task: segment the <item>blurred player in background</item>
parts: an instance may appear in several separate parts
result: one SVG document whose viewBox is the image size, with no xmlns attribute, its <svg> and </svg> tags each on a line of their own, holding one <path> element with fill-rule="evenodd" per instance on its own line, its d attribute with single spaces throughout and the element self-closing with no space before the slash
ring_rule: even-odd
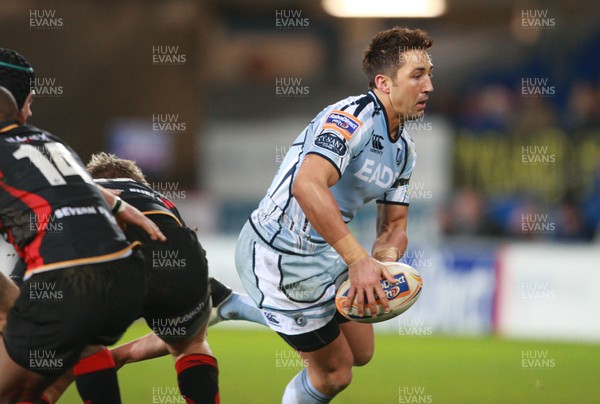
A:
<svg viewBox="0 0 600 404">
<path fill-rule="evenodd" d="M 26 266 L 23 290 L 10 310 L 0 345 L 0 402 L 31 401 L 38 399 L 44 388 L 83 357 L 74 369 L 82 381 L 84 399 L 90 402 L 120 403 L 119 387 L 111 354 L 101 346 L 114 343 L 142 310 L 145 274 L 141 254 L 134 250 L 135 244 L 128 243 L 115 218 L 142 227 L 156 240 L 164 240 L 164 236 L 153 222 L 109 192 L 95 185 L 76 154 L 61 140 L 45 131 L 23 124 L 31 114 L 30 106 L 32 99 L 30 84 L 34 76 L 33 69 L 22 56 L 12 50 L 0 49 L 0 84 L 6 87 L 18 106 L 16 116 L 0 123 L 0 232 L 13 246 Z M 44 291 L 57 291 L 52 299 L 44 299 Z"/>
<path fill-rule="evenodd" d="M 371 90 L 366 94 L 347 98 L 324 108 L 293 143 L 266 195 L 241 232 L 236 249 L 236 266 L 246 289 L 263 313 L 268 323 L 309 364 L 286 386 L 282 403 L 326 403 L 350 384 L 353 367 L 367 364 L 374 353 L 373 325 L 346 321 L 336 311 L 334 300 L 337 286 L 348 277 L 351 283 L 347 301 L 355 299 L 361 316 L 366 305 L 375 313 L 376 295 L 388 311 L 388 302 L 380 283 L 381 278 L 396 283 L 381 261 L 398 261 L 407 247 L 406 228 L 410 190 L 409 181 L 416 159 L 414 145 L 404 127 L 405 122 L 422 116 L 430 93 L 433 89 L 431 78 L 432 65 L 427 50 L 433 43 L 423 30 L 396 27 L 377 34 L 364 54 L 363 68 Z M 373 199 L 377 201 L 377 236 L 370 255 L 351 234 L 347 226 L 361 206 Z"/>
<path fill-rule="evenodd" d="M 113 155 L 100 153 L 91 157 L 87 169 L 95 181 L 138 209 L 155 222 L 168 239 L 166 243 L 155 242 L 137 228 L 127 228 L 125 232 L 128 240 L 141 242 L 148 269 L 148 283 L 144 306 L 144 317 L 153 333 L 115 348 L 112 352 L 117 368 L 125 364 L 170 354 L 175 358 L 179 389 L 188 403 L 209 403 L 218 402 L 218 367 L 206 340 L 210 314 L 212 324 L 229 319 L 246 319 L 264 324 L 262 316 L 248 296 L 239 295 L 213 278 L 208 278 L 208 266 L 204 252 L 197 239 L 195 232 L 186 226 L 174 203 L 152 189 L 139 167 L 131 160 L 120 159 Z M 55 402 L 71 382 L 72 376 L 68 374 L 48 389 L 45 395 L 50 401 Z M 214 307 L 211 311 L 211 296 Z"/>
<path fill-rule="evenodd" d="M 19 295 L 19 289 L 4 273 L 0 271 L 0 336 L 5 326 L 8 312 Z M 4 87 L 0 87 L 0 126 L 4 122 L 12 120 L 18 115 L 18 108 L 15 100 L 11 93 Z"/>
</svg>

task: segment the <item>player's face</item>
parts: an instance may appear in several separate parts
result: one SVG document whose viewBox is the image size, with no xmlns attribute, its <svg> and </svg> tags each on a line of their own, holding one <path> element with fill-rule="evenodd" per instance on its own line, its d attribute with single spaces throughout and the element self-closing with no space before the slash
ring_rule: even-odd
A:
<svg viewBox="0 0 600 404">
<path fill-rule="evenodd" d="M 405 63 L 398 69 L 390 87 L 390 101 L 396 113 L 400 117 L 401 121 L 416 119 L 422 116 L 424 112 L 429 93 L 433 91 L 433 87 L 431 78 L 433 66 L 430 58 L 425 50 L 414 50 L 402 53 L 401 57 Z"/>
</svg>

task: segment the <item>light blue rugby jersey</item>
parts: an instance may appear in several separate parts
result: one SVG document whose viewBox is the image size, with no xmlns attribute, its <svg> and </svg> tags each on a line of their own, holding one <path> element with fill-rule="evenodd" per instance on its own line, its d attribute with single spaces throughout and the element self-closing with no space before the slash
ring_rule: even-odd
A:
<svg viewBox="0 0 600 404">
<path fill-rule="evenodd" d="M 410 189 L 409 180 L 416 161 L 416 154 L 414 144 L 407 132 L 401 127 L 401 135 L 394 141 L 390 140 L 387 120 L 383 106 L 372 91 L 364 95 L 350 97 L 324 108 L 295 140 L 285 157 L 266 195 L 251 216 L 250 223 L 263 241 L 276 250 L 293 254 L 312 255 L 329 246 L 310 224 L 291 192 L 293 181 L 306 154 L 318 154 L 332 163 L 340 173 L 340 180 L 330 189 L 337 202 L 344 221 L 350 222 L 362 206 L 374 199 L 379 203 L 386 203 L 408 205 L 410 200 Z"/>
</svg>

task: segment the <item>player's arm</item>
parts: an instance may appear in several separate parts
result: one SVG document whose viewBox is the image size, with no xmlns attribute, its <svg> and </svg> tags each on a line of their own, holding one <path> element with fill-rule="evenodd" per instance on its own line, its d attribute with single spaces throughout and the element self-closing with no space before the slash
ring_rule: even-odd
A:
<svg viewBox="0 0 600 404">
<path fill-rule="evenodd" d="M 379 261 L 395 262 L 404 255 L 408 242 L 406 230 L 407 226 L 408 210 L 408 205 L 378 203 L 377 206 L 377 217 L 376 226 L 377 237 L 373 245 L 372 256 Z"/>
<path fill-rule="evenodd" d="M 108 190 L 96 184 L 117 218 L 121 222 L 138 226 L 145 230 L 153 240 L 166 241 L 166 238 L 157 225 L 140 212 L 139 210 L 121 199 Z"/>
<path fill-rule="evenodd" d="M 13 283 L 4 273 L 0 271 L 0 336 L 3 330 L 6 323 L 8 313 L 12 307 L 14 303 L 18 297 L 20 292 L 16 284 Z"/>
<path fill-rule="evenodd" d="M 386 268 L 370 257 L 367 252 L 352 235 L 344 222 L 335 199 L 329 188 L 339 180 L 339 174 L 335 167 L 326 159 L 316 154 L 308 154 L 305 158 L 293 183 L 292 192 L 313 227 L 340 255 L 348 265 L 351 287 L 348 294 L 348 301 L 352 302 L 356 298 L 359 316 L 364 314 L 365 296 L 374 316 L 376 312 L 375 293 L 378 296 L 386 311 L 388 310 L 388 301 L 379 281 L 383 277 L 395 284 L 394 279 Z"/>
<path fill-rule="evenodd" d="M 166 343 L 153 333 L 149 333 L 149 334 L 111 349 L 111 353 L 115 362 L 116 369 L 119 369 L 126 364 L 132 363 L 164 356 L 169 354 L 168 348 Z"/>
</svg>

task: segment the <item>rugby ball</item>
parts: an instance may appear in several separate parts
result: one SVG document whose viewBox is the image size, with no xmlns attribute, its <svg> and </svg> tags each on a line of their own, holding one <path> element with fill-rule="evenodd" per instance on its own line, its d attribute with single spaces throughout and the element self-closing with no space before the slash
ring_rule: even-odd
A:
<svg viewBox="0 0 600 404">
<path fill-rule="evenodd" d="M 343 308 L 346 303 L 350 284 L 349 280 L 344 281 L 337 290 L 336 297 L 336 306 L 338 311 L 345 317 L 354 321 L 366 323 L 375 323 L 391 319 L 403 313 L 411 307 L 417 300 L 421 293 L 423 281 L 417 270 L 406 264 L 395 262 L 381 262 L 387 267 L 391 274 L 399 283 L 394 284 L 390 284 L 385 278 L 380 281 L 388 299 L 390 312 L 385 314 L 381 304 L 377 304 L 377 314 L 373 317 L 369 308 L 365 307 L 364 316 L 359 316 L 355 300 L 347 313 Z"/>
</svg>

